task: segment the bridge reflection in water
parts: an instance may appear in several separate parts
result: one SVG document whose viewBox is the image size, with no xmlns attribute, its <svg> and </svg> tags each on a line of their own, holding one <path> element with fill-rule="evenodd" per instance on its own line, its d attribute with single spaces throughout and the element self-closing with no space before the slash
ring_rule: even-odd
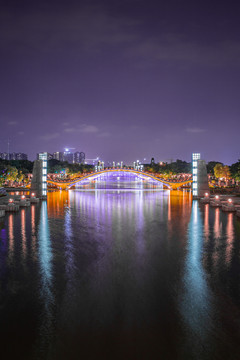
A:
<svg viewBox="0 0 240 360">
<path fill-rule="evenodd" d="M 3 345 L 2 358 L 41 359 L 72 359 L 75 352 L 85 359 L 109 358 L 118 360 L 126 357 L 136 359 L 153 359 L 157 358 L 168 359 L 234 360 L 239 358 L 240 305 L 239 278 L 240 268 L 239 247 L 240 229 L 238 221 L 232 214 L 226 214 L 216 209 L 192 201 L 191 193 L 186 191 L 173 191 L 150 188 L 141 191 L 140 182 L 134 180 L 132 189 L 105 188 L 99 179 L 97 190 L 92 191 L 91 184 L 88 192 L 83 189 L 49 192 L 47 202 L 36 203 L 18 213 L 7 215 L 0 231 L 0 277 L 2 290 L 0 294 L 1 338 Z M 120 179 L 111 183 L 117 185 Z"/>
</svg>

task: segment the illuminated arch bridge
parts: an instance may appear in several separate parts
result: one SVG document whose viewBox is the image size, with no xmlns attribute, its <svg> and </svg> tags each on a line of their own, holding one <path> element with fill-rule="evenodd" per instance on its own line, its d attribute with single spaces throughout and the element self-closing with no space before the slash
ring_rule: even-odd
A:
<svg viewBox="0 0 240 360">
<path fill-rule="evenodd" d="M 164 185 L 170 189 L 177 189 L 185 185 L 192 183 L 192 180 L 183 181 L 177 182 L 169 181 L 148 173 L 131 169 L 107 169 L 93 173 L 87 174 L 73 180 L 67 181 L 61 181 L 63 182 L 57 181 L 47 180 L 47 183 L 55 186 L 64 190 L 68 189 L 77 184 L 81 184 L 81 182 L 83 183 L 87 180 L 92 180 L 102 175 L 102 174 L 117 173 L 129 173 L 137 176 L 147 181 L 153 181 L 153 180 Z"/>
</svg>

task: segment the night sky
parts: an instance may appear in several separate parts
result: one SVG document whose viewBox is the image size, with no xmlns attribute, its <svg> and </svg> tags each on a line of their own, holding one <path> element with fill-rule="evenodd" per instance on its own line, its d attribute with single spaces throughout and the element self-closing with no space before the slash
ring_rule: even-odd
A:
<svg viewBox="0 0 240 360">
<path fill-rule="evenodd" d="M 62 151 L 65 146 L 86 152 L 87 159 L 99 156 L 106 161 L 111 160 L 129 162 L 142 158 L 160 160 L 179 159 L 190 161 L 192 151 L 201 152 L 206 161 L 215 160 L 230 164 L 240 159 L 240 6 L 232 1 L 143 1 L 139 0 L 51 1 L 0 0 L 0 117 L 1 121 L 0 152 L 7 151 L 7 138 L 10 137 L 10 152 L 27 152 L 30 159 L 34 159 L 38 151 Z"/>
</svg>

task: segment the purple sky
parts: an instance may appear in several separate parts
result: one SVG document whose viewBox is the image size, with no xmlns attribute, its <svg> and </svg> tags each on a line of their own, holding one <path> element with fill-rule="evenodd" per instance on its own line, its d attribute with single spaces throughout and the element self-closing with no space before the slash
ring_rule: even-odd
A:
<svg viewBox="0 0 240 360">
<path fill-rule="evenodd" d="M 240 9 L 236 2 L 196 1 L 143 1 L 139 0 L 49 1 L 21 1 L 1 0 L 0 11 L 0 116 L 1 123 L 0 142 L 0 152 L 7 151 L 7 138 L 10 138 L 10 151 L 28 152 L 30 159 L 34 159 L 37 152 L 43 151 L 54 152 L 69 147 L 86 152 L 87 159 L 99 156 L 103 159 L 128 162 L 153 156 L 155 160 L 180 159 L 190 161 L 192 151 L 201 152 L 206 161 L 215 160 L 230 164 L 240 159 Z"/>
</svg>

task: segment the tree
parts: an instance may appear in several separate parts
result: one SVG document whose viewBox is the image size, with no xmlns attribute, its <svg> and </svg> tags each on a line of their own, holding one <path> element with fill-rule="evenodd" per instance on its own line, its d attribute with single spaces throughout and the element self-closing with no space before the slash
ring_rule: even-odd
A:
<svg viewBox="0 0 240 360">
<path fill-rule="evenodd" d="M 24 175 L 21 170 L 18 171 L 17 180 L 18 182 L 22 182 L 25 176 Z"/>
<path fill-rule="evenodd" d="M 239 158 L 238 162 L 235 163 L 230 166 L 230 170 L 233 178 L 238 181 L 240 181 L 240 160 Z"/>
<path fill-rule="evenodd" d="M 218 162 L 214 161 L 210 161 L 209 163 L 208 161 L 207 168 L 207 173 L 210 174 L 214 175 L 214 167 L 218 164 L 224 165 L 223 164 L 223 163 Z"/>
<path fill-rule="evenodd" d="M 226 165 L 224 167 L 223 165 L 222 172 L 222 177 L 226 179 L 226 180 L 231 178 L 231 175 L 229 167 Z"/>
<path fill-rule="evenodd" d="M 214 176 L 217 178 L 221 178 L 222 176 L 222 171 L 223 165 L 219 163 L 217 163 L 214 167 Z"/>
<path fill-rule="evenodd" d="M 231 176 L 230 170 L 228 166 L 226 164 L 225 166 L 219 163 L 215 165 L 214 170 L 214 176 L 217 178 L 222 178 L 229 179 Z"/>
<path fill-rule="evenodd" d="M 7 181 L 11 184 L 9 185 L 12 186 L 13 182 L 17 180 L 18 172 L 17 168 L 15 167 L 9 166 L 9 165 L 7 166 L 6 181 Z"/>
</svg>

